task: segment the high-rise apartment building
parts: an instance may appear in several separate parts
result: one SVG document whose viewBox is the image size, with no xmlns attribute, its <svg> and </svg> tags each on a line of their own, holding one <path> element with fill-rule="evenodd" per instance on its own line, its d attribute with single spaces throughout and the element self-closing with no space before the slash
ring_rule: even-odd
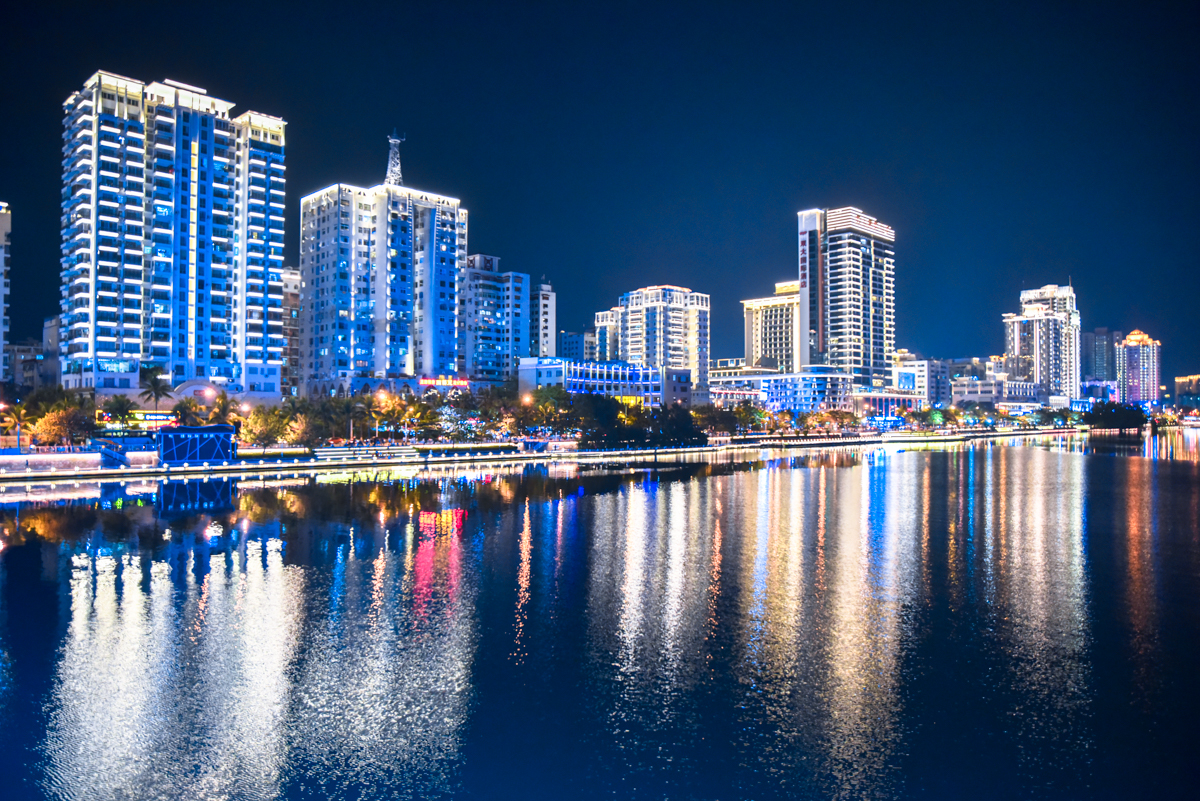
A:
<svg viewBox="0 0 1200 801">
<path fill-rule="evenodd" d="M 478 380 L 504 381 L 516 377 L 520 358 L 530 356 L 531 319 L 534 315 L 530 298 L 531 280 L 528 274 L 500 271 L 498 256 L 470 255 L 459 281 L 459 316 L 458 373 Z"/>
<path fill-rule="evenodd" d="M 390 183 L 367 188 L 338 184 L 304 197 L 301 206 L 301 271 L 304 287 L 301 318 L 302 364 L 306 377 L 305 394 L 344 394 L 400 377 L 454 375 L 458 373 L 458 278 L 467 265 L 467 210 L 460 207 L 460 200 Z"/>
<path fill-rule="evenodd" d="M 557 349 L 556 293 L 543 275 L 540 282 L 533 290 L 533 312 L 531 316 L 530 347 L 530 356 L 555 357 Z"/>
<path fill-rule="evenodd" d="M 777 369 L 783 373 L 793 373 L 809 362 L 806 358 L 809 345 L 808 331 L 801 326 L 808 313 L 801 314 L 800 280 L 776 283 L 774 296 L 743 301 L 745 342 L 745 365 L 762 366 Z"/>
<path fill-rule="evenodd" d="M 6 347 L 10 338 L 9 312 L 8 301 L 10 290 L 10 261 L 12 214 L 8 203 L 0 202 L 0 350 L 3 354 L 3 363 L 0 381 L 7 381 L 14 378 L 13 366 L 9 361 L 9 355 Z"/>
<path fill-rule="evenodd" d="M 691 370 L 694 402 L 703 403 L 707 401 L 709 354 L 710 296 L 683 287 L 664 285 L 647 287 L 623 294 L 617 307 L 596 314 L 598 359 L 634 362 L 655 367 L 685 368 Z"/>
<path fill-rule="evenodd" d="M 1072 399 L 1080 397 L 1080 321 L 1075 294 L 1071 286 L 1046 285 L 1038 289 L 1021 291 L 1021 312 L 1002 315 L 1006 332 L 1005 371 L 1013 381 L 1033 383 L 1041 387 L 1041 399 L 1044 403 L 1052 397 Z"/>
<path fill-rule="evenodd" d="M 278 398 L 284 346 L 281 317 L 285 195 L 285 121 L 252 111 L 231 117 L 232 103 L 208 96 L 206 90 L 173 81 L 149 83 L 98 71 L 64 102 L 62 234 L 62 368 L 65 387 L 137 389 L 139 366 L 153 364 L 170 375 L 175 386 L 193 378 L 226 386 L 232 392 Z"/>
<path fill-rule="evenodd" d="M 809 347 L 800 349 L 804 364 L 827 364 L 852 375 L 856 387 L 885 387 L 890 381 L 891 355 L 895 347 L 894 230 L 854 207 L 823 210 L 817 209 L 799 212 L 799 280 L 797 309 L 801 334 L 808 331 Z"/>
<path fill-rule="evenodd" d="M 1116 381 L 1116 369 L 1114 347 L 1125 338 L 1122 332 L 1105 328 L 1097 328 L 1093 331 L 1081 332 L 1080 339 L 1080 368 L 1082 381 Z"/>
<path fill-rule="evenodd" d="M 1118 392 L 1118 400 L 1122 403 L 1157 403 L 1160 398 L 1160 373 L 1161 343 L 1151 338 L 1139 330 L 1134 330 L 1122 341 L 1115 346 L 1116 377 Z"/>
</svg>

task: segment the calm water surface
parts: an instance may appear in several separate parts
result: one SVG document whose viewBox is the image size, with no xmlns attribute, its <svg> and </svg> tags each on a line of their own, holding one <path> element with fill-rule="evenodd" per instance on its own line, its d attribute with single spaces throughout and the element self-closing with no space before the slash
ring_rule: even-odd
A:
<svg viewBox="0 0 1200 801">
<path fill-rule="evenodd" d="M 1200 707 L 1200 431 L 1140 443 L 1059 439 L 934 451 L 765 455 L 754 463 L 715 461 L 623 472 L 540 467 L 499 474 L 396 476 L 59 488 L 60 500 L 0 493 L 8 542 L 0 559 L 0 796 L 7 799 L 698 798 L 1195 798 L 1195 728 Z"/>
</svg>

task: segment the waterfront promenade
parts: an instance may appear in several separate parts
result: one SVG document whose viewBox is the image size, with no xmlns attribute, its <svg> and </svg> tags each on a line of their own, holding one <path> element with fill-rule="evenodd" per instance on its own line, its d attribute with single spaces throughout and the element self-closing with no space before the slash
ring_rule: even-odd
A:
<svg viewBox="0 0 1200 801">
<path fill-rule="evenodd" d="M 738 437 L 701 447 L 653 448 L 629 450 L 579 450 L 548 452 L 497 452 L 468 443 L 432 451 L 408 447 L 369 447 L 321 448 L 306 456 L 254 456 L 218 463 L 201 463 L 172 466 L 158 464 L 157 454 L 151 451 L 129 453 L 130 466 L 102 467 L 100 453 L 39 453 L 0 456 L 0 485 L 54 483 L 80 481 L 136 481 L 199 478 L 210 476 L 284 477 L 348 470 L 420 468 L 456 464 L 469 464 L 482 467 L 532 463 L 632 464 L 684 461 L 697 456 L 718 453 L 739 453 L 763 449 L 858 448 L 889 446 L 913 447 L 966 442 L 972 440 L 1071 434 L 1080 433 L 1074 427 L 1006 430 L 963 430 L 950 433 L 904 432 L 830 436 L 774 436 Z"/>
</svg>

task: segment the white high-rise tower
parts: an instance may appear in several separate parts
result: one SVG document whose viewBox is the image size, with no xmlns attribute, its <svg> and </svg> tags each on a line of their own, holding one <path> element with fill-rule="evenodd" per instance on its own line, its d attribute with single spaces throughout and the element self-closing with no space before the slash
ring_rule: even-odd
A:
<svg viewBox="0 0 1200 801">
<path fill-rule="evenodd" d="M 1002 315 L 1006 333 L 1006 350 L 1005 369 L 1011 381 L 1027 381 L 1039 385 L 1042 401 L 1046 402 L 1053 396 L 1071 399 L 1080 397 L 1080 318 L 1072 286 L 1047 285 L 1037 289 L 1020 292 L 1021 312 Z"/>
<path fill-rule="evenodd" d="M 894 230 L 854 207 L 824 210 L 818 209 L 799 212 L 798 330 L 810 340 L 808 348 L 800 347 L 801 364 L 827 364 L 851 375 L 856 386 L 883 387 L 890 382 L 891 358 L 895 348 Z"/>
</svg>

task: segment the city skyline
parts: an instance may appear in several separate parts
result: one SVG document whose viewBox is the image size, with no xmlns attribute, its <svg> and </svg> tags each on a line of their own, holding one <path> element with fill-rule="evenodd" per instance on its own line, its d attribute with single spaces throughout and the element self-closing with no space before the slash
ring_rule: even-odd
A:
<svg viewBox="0 0 1200 801">
<path fill-rule="evenodd" d="M 1045 10 L 1044 33 L 1025 33 L 1032 10 L 1022 9 L 975 43 L 988 51 L 1023 36 L 1025 55 L 996 56 L 1011 70 L 988 71 L 959 45 L 937 45 L 938 64 L 905 62 L 895 77 L 821 67 L 831 53 L 797 17 L 764 7 L 781 32 L 770 34 L 750 20 L 710 9 L 677 17 L 656 9 L 626 32 L 621 9 L 508 15 L 479 9 L 463 29 L 458 58 L 439 66 L 421 44 L 412 68 L 453 88 L 430 106 L 400 88 L 335 84 L 355 110 L 352 126 L 328 113 L 334 77 L 298 70 L 311 30 L 322 28 L 338 48 L 370 19 L 313 20 L 253 53 L 237 51 L 220 65 L 184 44 L 92 45 L 88 15 L 52 23 L 23 8 L 17 28 L 55 27 L 55 59 L 31 58 L 38 36 L 20 37 L 5 55 L 7 74 L 22 82 L 23 125 L 9 128 L 0 160 L 0 198 L 14 209 L 12 339 L 38 335 L 43 317 L 56 312 L 61 102 L 94 71 L 174 79 L 288 120 L 288 222 L 299 220 L 299 198 L 337 181 L 377 184 L 385 133 L 398 126 L 408 134 L 402 149 L 409 184 L 453 196 L 474 212 L 473 249 L 503 257 L 509 269 L 547 278 L 559 295 L 558 328 L 580 330 L 595 310 L 593 300 L 652 284 L 682 284 L 713 296 L 712 357 L 742 353 L 740 300 L 769 294 L 774 283 L 795 278 L 791 216 L 806 208 L 853 204 L 895 227 L 904 245 L 896 280 L 896 346 L 937 357 L 982 355 L 1003 349 L 995 322 L 1019 291 L 1051 283 L 1075 285 L 1083 329 L 1151 330 L 1163 344 L 1163 375 L 1195 373 L 1200 346 L 1190 334 L 1187 298 L 1198 293 L 1192 256 L 1168 234 L 1186 228 L 1198 202 L 1181 191 L 1196 164 L 1175 157 L 1195 104 L 1159 101 L 1193 91 L 1182 80 L 1196 60 L 1172 40 L 1152 52 L 1094 55 L 1104 44 L 1163 28 L 1170 11 L 1155 8 L 1131 21 Z M 889 124 L 882 135 L 844 115 L 839 124 L 801 120 L 796 109 L 805 68 L 834 82 L 827 94 L 838 111 L 855 107 L 836 93 L 855 88 L 865 100 L 881 101 Z M 904 21 L 883 10 L 864 24 L 862 47 L 891 45 L 884 31 L 899 24 L 895 42 L 919 41 L 991 19 L 981 11 Z M 1138 244 L 1108 235 L 1113 210 L 1131 206 L 1155 209 Z M 757 87 L 753 77 L 807 42 L 812 55 Z M 728 29 L 716 70 L 700 44 L 716 29 Z M 285 265 L 299 266 L 299 226 L 286 225 Z M 672 31 L 655 49 L 639 49 L 639 33 L 669 25 Z M 568 44 L 579 52 L 553 77 L 540 70 Z M 442 112 L 465 107 L 490 123 L 465 126 Z M 521 222 L 534 207 L 547 223 L 534 229 Z M 420 24 L 428 11 L 406 10 L 405 19 Z"/>
</svg>

